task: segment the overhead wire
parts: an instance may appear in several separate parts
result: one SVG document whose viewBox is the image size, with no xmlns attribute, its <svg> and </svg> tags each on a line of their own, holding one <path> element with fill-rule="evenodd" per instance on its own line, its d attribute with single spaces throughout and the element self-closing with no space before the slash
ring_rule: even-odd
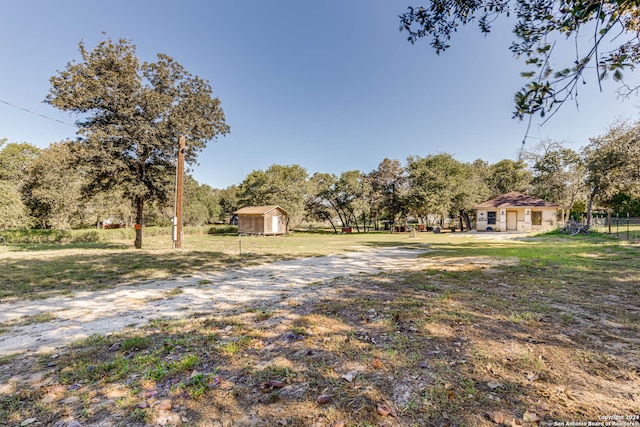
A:
<svg viewBox="0 0 640 427">
<path fill-rule="evenodd" d="M 23 107 L 18 106 L 9 102 L 0 99 L 0 103 L 2 103 L 8 105 L 12 107 L 26 112 L 35 115 L 39 116 L 43 118 L 63 124 L 69 126 L 76 127 L 76 125 L 62 121 L 58 119 L 53 118 L 40 113 L 35 112 Z"/>
</svg>

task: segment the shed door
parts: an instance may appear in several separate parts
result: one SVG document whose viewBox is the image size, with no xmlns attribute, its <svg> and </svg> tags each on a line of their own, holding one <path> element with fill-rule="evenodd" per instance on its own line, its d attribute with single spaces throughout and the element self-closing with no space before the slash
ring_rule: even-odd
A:
<svg viewBox="0 0 640 427">
<path fill-rule="evenodd" d="M 517 211 L 507 211 L 507 230 L 517 230 Z"/>
<path fill-rule="evenodd" d="M 278 216 L 273 216 L 272 219 L 272 233 L 279 233 L 278 227 L 279 225 L 279 220 Z"/>
</svg>

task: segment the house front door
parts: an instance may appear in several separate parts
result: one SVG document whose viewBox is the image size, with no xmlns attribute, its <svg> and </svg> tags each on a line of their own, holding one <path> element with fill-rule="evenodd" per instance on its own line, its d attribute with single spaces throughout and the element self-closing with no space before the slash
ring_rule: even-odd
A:
<svg viewBox="0 0 640 427">
<path fill-rule="evenodd" d="M 507 221 L 507 230 L 517 230 L 517 211 L 507 211 L 506 217 Z"/>
<path fill-rule="evenodd" d="M 273 216 L 272 219 L 272 233 L 276 234 L 279 233 L 279 219 L 277 216 Z"/>
</svg>

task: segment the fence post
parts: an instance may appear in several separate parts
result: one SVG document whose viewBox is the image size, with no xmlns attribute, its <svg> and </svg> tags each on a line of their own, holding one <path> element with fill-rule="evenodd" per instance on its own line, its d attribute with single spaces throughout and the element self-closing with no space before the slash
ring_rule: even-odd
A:
<svg viewBox="0 0 640 427">
<path fill-rule="evenodd" d="M 630 220 L 629 217 L 629 213 L 627 213 L 627 241 L 631 240 L 629 238 L 629 224 Z"/>
</svg>

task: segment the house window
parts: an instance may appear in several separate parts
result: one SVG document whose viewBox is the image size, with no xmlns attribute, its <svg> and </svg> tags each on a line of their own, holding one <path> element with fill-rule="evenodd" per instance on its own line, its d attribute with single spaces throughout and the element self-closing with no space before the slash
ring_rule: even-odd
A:
<svg viewBox="0 0 640 427">
<path fill-rule="evenodd" d="M 492 212 L 487 212 L 487 224 L 491 225 L 495 225 L 496 223 L 496 212 L 494 211 Z"/>
<path fill-rule="evenodd" d="M 542 211 L 532 211 L 531 214 L 531 219 L 532 225 L 542 226 Z"/>
</svg>

